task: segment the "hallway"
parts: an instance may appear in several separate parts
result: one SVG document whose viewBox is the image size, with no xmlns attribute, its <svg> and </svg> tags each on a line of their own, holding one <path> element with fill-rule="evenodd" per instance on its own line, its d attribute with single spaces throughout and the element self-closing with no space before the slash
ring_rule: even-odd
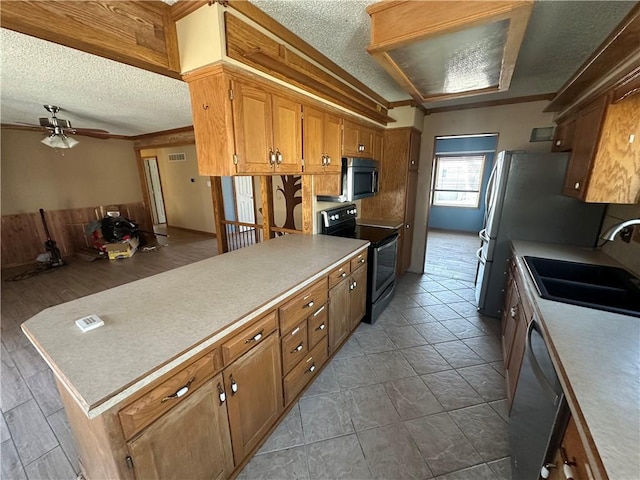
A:
<svg viewBox="0 0 640 480">
<path fill-rule="evenodd" d="M 475 254 L 480 245 L 480 240 L 476 233 L 460 232 L 435 229 L 428 229 L 425 269 L 426 274 L 471 282 L 475 281 L 478 260 Z"/>
</svg>

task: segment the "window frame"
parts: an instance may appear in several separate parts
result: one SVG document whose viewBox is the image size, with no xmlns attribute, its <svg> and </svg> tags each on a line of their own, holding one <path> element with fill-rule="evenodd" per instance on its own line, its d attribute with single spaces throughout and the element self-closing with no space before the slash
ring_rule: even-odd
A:
<svg viewBox="0 0 640 480">
<path fill-rule="evenodd" d="M 451 208 L 460 208 L 479 209 L 482 201 L 482 196 L 483 182 L 487 160 L 487 153 L 469 153 L 444 153 L 436 154 L 434 158 L 432 179 L 431 196 L 431 206 Z M 465 157 L 482 157 L 482 164 L 480 172 L 478 190 L 463 190 L 441 189 L 436 189 L 438 166 L 443 158 L 451 159 L 452 158 L 462 158 Z M 476 204 L 474 206 L 470 205 L 464 205 L 448 203 L 440 203 L 436 202 L 436 192 L 460 192 L 477 193 L 478 195 Z"/>
</svg>

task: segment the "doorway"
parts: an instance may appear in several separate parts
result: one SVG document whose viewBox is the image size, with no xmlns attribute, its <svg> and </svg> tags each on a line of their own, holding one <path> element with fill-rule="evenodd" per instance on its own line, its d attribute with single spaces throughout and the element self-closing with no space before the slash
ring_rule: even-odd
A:
<svg viewBox="0 0 640 480">
<path fill-rule="evenodd" d="M 429 204 L 427 240 L 424 271 L 428 274 L 445 279 L 453 279 L 467 287 L 474 286 L 477 269 L 476 252 L 480 245 L 478 233 L 483 228 L 485 211 L 485 194 L 492 167 L 498 139 L 497 134 L 460 135 L 436 137 Z"/>
<path fill-rule="evenodd" d="M 156 225 L 166 224 L 166 216 L 159 170 L 158 166 L 157 157 L 143 158 L 146 183 L 149 195 L 153 224 Z"/>
</svg>

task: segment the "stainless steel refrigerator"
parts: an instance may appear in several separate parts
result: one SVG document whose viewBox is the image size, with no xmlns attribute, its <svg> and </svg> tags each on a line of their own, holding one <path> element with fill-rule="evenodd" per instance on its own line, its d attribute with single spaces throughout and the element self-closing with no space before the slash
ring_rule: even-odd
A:
<svg viewBox="0 0 640 480">
<path fill-rule="evenodd" d="M 607 204 L 590 204 L 562 195 L 565 173 L 569 156 L 565 154 L 528 154 L 524 152 L 501 151 L 497 156 L 486 190 L 486 210 L 484 228 L 478 233 L 481 241 L 477 254 L 479 262 L 476 283 L 476 297 L 479 313 L 498 318 L 501 316 L 508 268 L 507 261 L 510 255 L 510 240 L 528 240 L 591 247 L 596 244 L 605 210 Z"/>
</svg>

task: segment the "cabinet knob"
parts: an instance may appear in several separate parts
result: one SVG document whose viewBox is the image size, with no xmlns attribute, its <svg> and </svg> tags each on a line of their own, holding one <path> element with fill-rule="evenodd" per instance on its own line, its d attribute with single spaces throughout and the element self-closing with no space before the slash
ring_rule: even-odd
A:
<svg viewBox="0 0 640 480">
<path fill-rule="evenodd" d="M 320 330 L 320 331 L 325 329 L 326 327 L 325 323 L 322 323 L 321 325 L 316 328 L 316 330 Z"/>
<path fill-rule="evenodd" d="M 578 191 L 579 189 L 580 191 L 581 184 L 580 182 L 576 182 L 574 185 L 574 189 Z"/>
<path fill-rule="evenodd" d="M 220 383 L 218 383 L 217 386 L 218 393 L 219 399 L 221 405 L 225 402 L 226 398 L 226 394 Z"/>
<path fill-rule="evenodd" d="M 264 330 L 262 330 L 256 334 L 252 337 L 246 340 L 245 339 L 245 343 L 257 342 L 258 341 L 262 338 Z"/>
<path fill-rule="evenodd" d="M 301 342 L 298 346 L 291 351 L 292 354 L 298 352 L 300 352 L 303 348 L 303 342 Z"/>
<path fill-rule="evenodd" d="M 411 163 L 411 165 L 415 165 L 416 161 L 415 163 L 415 160 L 412 160 Z"/>
<path fill-rule="evenodd" d="M 361 258 L 359 261 L 360 264 L 366 263 L 364 262 L 366 261 L 365 258 Z"/>
<path fill-rule="evenodd" d="M 315 364 L 313 364 L 304 372 L 306 373 L 310 373 L 314 372 L 316 368 Z"/>
<path fill-rule="evenodd" d="M 270 148 L 268 155 L 268 161 L 270 165 L 274 165 L 276 160 L 275 154 Z"/>
<path fill-rule="evenodd" d="M 410 228 L 410 225 L 408 224 L 406 224 L 405 228 L 408 229 Z"/>
<path fill-rule="evenodd" d="M 161 403 L 163 403 L 170 400 L 179 398 L 183 396 L 188 393 L 189 389 L 190 386 L 195 379 L 195 377 L 191 377 L 188 381 L 186 385 L 185 385 L 179 389 L 174 393 L 170 395 L 166 396 L 161 399 Z"/>
<path fill-rule="evenodd" d="M 326 158 L 326 165 L 329 166 L 331 162 L 331 157 L 327 155 Z"/>
<path fill-rule="evenodd" d="M 517 305 L 513 306 L 512 306 L 509 311 L 511 317 L 515 319 L 516 316 L 518 311 Z"/>
<path fill-rule="evenodd" d="M 234 394 L 237 393 L 238 389 L 238 386 L 232 375 L 230 376 L 230 380 L 232 395 L 236 395 Z"/>
<path fill-rule="evenodd" d="M 275 155 L 275 161 L 277 165 L 280 165 L 283 161 L 283 156 L 281 152 L 277 149 Z"/>
<path fill-rule="evenodd" d="M 327 164 L 327 156 L 323 154 L 322 155 L 322 166 L 326 166 Z"/>
<path fill-rule="evenodd" d="M 302 307 L 304 308 L 308 308 L 313 307 L 314 303 L 313 299 L 312 301 L 309 302 Z"/>
<path fill-rule="evenodd" d="M 562 144 L 562 140 L 560 139 L 556 141 L 555 144 L 557 146 L 561 146 Z"/>
<path fill-rule="evenodd" d="M 340 276 L 341 278 L 345 278 L 347 276 L 346 272 L 342 272 Z"/>
</svg>

